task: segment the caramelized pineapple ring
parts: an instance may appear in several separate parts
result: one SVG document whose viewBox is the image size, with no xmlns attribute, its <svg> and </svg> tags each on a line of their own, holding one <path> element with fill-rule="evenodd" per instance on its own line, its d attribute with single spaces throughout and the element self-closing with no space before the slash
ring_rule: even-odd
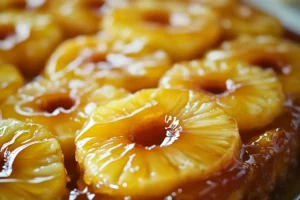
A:
<svg viewBox="0 0 300 200">
<path fill-rule="evenodd" d="M 98 37 L 92 36 L 85 36 L 74 38 L 63 43 L 53 54 L 49 60 L 44 73 L 50 79 L 54 80 L 66 77 L 87 79 L 92 77 L 101 82 L 114 85 L 118 87 L 122 87 L 134 92 L 140 89 L 156 87 L 160 78 L 171 66 L 171 62 L 167 54 L 163 51 L 150 48 L 144 41 L 140 40 L 125 41 L 119 40 L 115 40 L 102 35 Z"/>
<path fill-rule="evenodd" d="M 102 16 L 109 7 L 105 4 L 107 0 L 71 0 L 73 1 L 65 0 L 56 0 L 50 3 L 50 11 L 61 26 L 64 32 L 67 37 L 73 37 L 77 35 L 88 34 L 92 34 L 98 32 L 101 27 Z"/>
<path fill-rule="evenodd" d="M 108 195 L 114 197 L 124 197 L 129 196 L 133 198 L 138 197 L 156 198 L 168 194 L 176 189 L 182 184 L 195 180 L 203 180 L 218 172 L 234 162 L 239 156 L 241 142 L 235 120 L 225 114 L 223 109 L 204 95 L 186 91 L 159 89 L 144 90 L 135 94 L 102 107 L 97 108 L 86 125 L 78 134 L 76 140 L 76 157 L 83 173 L 85 183 L 93 188 L 96 193 Z M 149 188 L 156 188 L 150 191 Z"/>
<path fill-rule="evenodd" d="M 48 15 L 44 15 L 31 13 L 27 13 L 15 11 L 6 11 L 0 13 L 0 58 L 4 59 L 9 62 L 17 66 L 23 74 L 30 78 L 38 74 L 43 68 L 46 60 L 51 53 L 61 40 L 61 34 L 60 30 Z"/>
<path fill-rule="evenodd" d="M 251 67 L 246 64 L 238 63 L 222 62 L 220 63 L 214 62 L 192 61 L 187 63 L 177 64 L 160 80 L 160 87 L 192 90 L 206 93 L 216 100 L 218 104 L 222 106 L 227 113 L 236 119 L 241 130 L 247 130 L 259 128 L 266 126 L 268 124 L 280 114 L 284 98 L 281 86 L 275 74 L 270 70 L 265 71 L 255 66 Z"/>
<path fill-rule="evenodd" d="M 40 125 L 29 123 L 25 123 L 15 120 L 4 120 L 0 122 L 0 192 L 1 196 L 0 199 L 38 199 L 42 198 L 47 200 L 60 199 L 64 193 L 66 188 L 67 178 L 63 162 L 63 156 L 59 144 L 52 134 L 46 130 Z"/>
<path fill-rule="evenodd" d="M 283 39 L 279 39 L 271 36 L 242 36 L 235 40 L 228 42 L 224 42 L 220 49 L 209 52 L 206 56 L 206 60 L 223 61 L 221 60 L 242 61 L 251 64 L 257 65 L 264 69 L 273 69 L 279 77 L 285 93 L 300 94 L 300 61 L 299 57 L 300 53 L 300 46 L 297 44 Z"/>
<path fill-rule="evenodd" d="M 151 1 L 142 1 L 139 3 L 129 5 L 131 6 L 116 9 L 104 17 L 103 23 L 104 28 L 119 37 L 133 39 L 138 38 L 142 38 L 146 40 L 155 47 L 166 50 L 174 60 L 185 60 L 194 58 L 200 56 L 218 40 L 220 32 L 220 29 L 216 15 L 209 8 L 196 4 L 175 2 Z"/>
<path fill-rule="evenodd" d="M 15 66 L 8 64 L 4 62 L 0 61 L 0 103 L 1 103 L 9 96 L 17 92 L 18 88 L 22 86 L 24 82 L 24 79 L 20 73 Z"/>
<path fill-rule="evenodd" d="M 264 35 L 262 34 L 268 35 L 279 36 L 283 34 L 283 28 L 280 23 L 275 17 L 267 15 L 267 14 L 243 4 L 236 4 L 235 6 L 231 6 L 227 11 L 223 12 L 218 12 L 221 20 L 221 24 L 223 36 L 223 38 L 232 38 L 241 35 Z"/>
<path fill-rule="evenodd" d="M 3 118 L 15 118 L 24 121 L 31 121 L 35 123 L 41 124 L 55 135 L 60 143 L 66 159 L 70 159 L 75 153 L 75 147 L 74 140 L 76 131 L 80 130 L 90 114 L 97 106 L 102 105 L 114 99 L 121 98 L 127 95 L 127 92 L 122 89 L 117 89 L 111 86 L 101 86 L 95 82 L 72 80 L 69 81 L 65 80 L 52 82 L 44 79 L 43 80 L 32 82 L 19 89 L 17 94 L 7 99 L 7 100 L 0 108 Z"/>
</svg>

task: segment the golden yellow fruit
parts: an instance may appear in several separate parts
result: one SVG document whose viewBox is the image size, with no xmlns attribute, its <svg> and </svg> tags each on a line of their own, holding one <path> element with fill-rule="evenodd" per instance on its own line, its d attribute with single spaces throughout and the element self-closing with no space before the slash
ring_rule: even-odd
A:
<svg viewBox="0 0 300 200">
<path fill-rule="evenodd" d="M 241 143 L 240 138 L 235 120 L 227 115 L 223 109 L 204 95 L 186 91 L 162 89 L 153 89 L 151 90 L 143 90 L 123 99 L 115 101 L 104 106 L 97 108 L 86 125 L 79 133 L 76 138 L 76 157 L 81 169 L 85 183 L 91 187 L 95 193 L 106 195 L 110 197 L 124 197 L 129 196 L 133 198 L 160 198 L 179 188 L 181 184 L 187 184 L 197 180 L 205 180 L 234 162 L 239 156 Z"/>
<path fill-rule="evenodd" d="M 165 1 L 142 1 L 117 9 L 116 9 L 104 16 L 103 23 L 104 29 L 120 38 L 132 39 L 141 38 L 145 40 L 155 47 L 157 48 L 166 50 L 174 61 L 191 59 L 200 56 L 208 49 L 213 46 L 218 39 L 220 34 L 220 28 L 217 17 L 214 12 L 206 7 L 196 4 L 179 2 Z"/>
<path fill-rule="evenodd" d="M 2 59 L 17 66 L 24 75 L 30 78 L 38 74 L 42 70 L 47 59 L 62 39 L 61 32 L 58 26 L 53 21 L 49 15 L 43 14 L 27 13 L 19 11 L 1 11 L 0 16 L 0 59 Z"/>
<path fill-rule="evenodd" d="M 86 79 L 93 78 L 102 83 L 111 84 L 117 87 L 122 87 L 134 92 L 140 89 L 147 88 L 157 87 L 158 82 L 161 77 L 171 66 L 171 61 L 166 53 L 161 50 L 154 49 L 147 44 L 143 40 L 137 39 L 128 41 L 122 40 L 116 40 L 105 35 L 99 36 L 83 36 L 74 38 L 67 41 L 60 45 L 58 49 L 53 53 L 49 60 L 44 72 L 45 76 L 54 81 L 65 77 Z"/>
<path fill-rule="evenodd" d="M 280 36 L 283 34 L 284 30 L 278 19 L 274 17 L 260 11 L 247 5 L 241 4 L 237 4 L 232 6 L 225 12 L 218 12 L 220 17 L 223 36 L 223 38 L 233 38 L 242 35 L 267 35 Z"/>
<path fill-rule="evenodd" d="M 299 57 L 300 53 L 300 48 L 299 44 L 283 39 L 277 38 L 270 36 L 242 36 L 233 41 L 225 42 L 222 44 L 221 48 L 212 51 L 208 53 L 205 57 L 206 60 L 221 61 L 227 60 L 234 61 L 240 61 L 248 63 L 253 65 L 257 65 L 264 69 L 272 69 L 276 72 L 283 87 L 284 93 L 300 94 L 300 61 Z"/>
<path fill-rule="evenodd" d="M 128 94 L 124 89 L 117 89 L 108 85 L 102 86 L 92 81 L 66 80 L 57 81 L 53 82 L 45 79 L 41 80 L 32 82 L 19 89 L 18 93 L 8 98 L 6 102 L 2 104 L 1 109 L 3 118 L 15 118 L 22 121 L 32 122 L 37 123 L 42 125 L 54 134 L 57 138 L 62 148 L 64 154 L 67 160 L 72 159 L 75 153 L 75 148 L 74 139 L 77 131 L 81 129 L 84 124 L 87 120 L 90 114 L 97 106 L 105 104 L 114 99 L 122 98 Z"/>
<path fill-rule="evenodd" d="M 25 123 L 15 120 L 0 120 L 0 199 L 9 199 L 13 200 L 18 199 L 23 199 L 32 200 L 41 198 L 47 200 L 60 199 L 66 191 L 67 178 L 63 162 L 63 156 L 59 144 L 52 134 L 45 129 L 40 125 L 29 123 Z"/>
<path fill-rule="evenodd" d="M 225 12 L 230 12 L 231 8 L 237 4 L 238 0 L 180 0 L 183 1 L 188 1 L 203 4 L 201 5 L 207 6 L 215 11 L 220 14 L 224 13 Z"/>
<path fill-rule="evenodd" d="M 63 30 L 66 37 L 73 37 L 77 35 L 88 34 L 93 34 L 97 32 L 101 29 L 101 24 L 103 15 L 110 9 L 108 2 L 111 0 L 71 0 L 73 1 L 65 0 L 56 0 L 51 2 L 49 8 L 50 11 Z"/>
<path fill-rule="evenodd" d="M 170 70 L 166 74 L 160 81 L 160 87 L 168 88 L 192 90 L 206 93 L 216 100 L 219 105 L 221 105 L 228 114 L 237 120 L 240 129 L 244 131 L 254 129 L 261 128 L 272 122 L 281 112 L 284 98 L 281 85 L 276 76 L 271 70 L 263 70 L 257 67 L 242 63 L 218 62 L 191 61 L 186 63 L 177 64 Z"/>
<path fill-rule="evenodd" d="M 8 64 L 4 62 L 0 61 L 0 103 L 1 103 L 8 97 L 13 94 L 17 92 L 18 88 L 22 86 L 24 82 L 24 79 L 16 67 L 12 65 Z"/>
</svg>

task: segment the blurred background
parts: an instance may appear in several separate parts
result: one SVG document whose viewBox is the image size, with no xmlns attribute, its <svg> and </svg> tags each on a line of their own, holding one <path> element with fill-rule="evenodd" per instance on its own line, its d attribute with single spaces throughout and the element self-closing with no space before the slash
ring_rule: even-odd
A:
<svg viewBox="0 0 300 200">
<path fill-rule="evenodd" d="M 300 35 L 300 0 L 246 0 L 244 1 L 248 3 L 270 14 L 277 16 L 280 20 L 282 24 L 284 24 L 287 29 L 299 35 Z"/>
</svg>

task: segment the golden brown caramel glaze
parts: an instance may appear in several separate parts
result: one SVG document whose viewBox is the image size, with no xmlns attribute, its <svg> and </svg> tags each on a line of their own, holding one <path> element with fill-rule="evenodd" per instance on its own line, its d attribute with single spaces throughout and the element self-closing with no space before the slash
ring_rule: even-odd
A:
<svg viewBox="0 0 300 200">
<path fill-rule="evenodd" d="M 129 196 L 135 199 L 151 199 L 167 195 L 172 192 L 186 182 L 191 182 L 206 179 L 223 170 L 228 166 L 234 164 L 239 155 L 240 147 L 240 138 L 235 120 L 227 115 L 222 108 L 205 96 L 191 91 L 185 91 L 161 89 L 144 90 L 121 100 L 115 101 L 97 109 L 91 117 L 89 121 L 77 136 L 76 141 L 76 158 L 79 163 L 85 184 L 89 185 L 98 195 L 108 195 L 110 199 Z M 145 135 L 150 134 L 164 140 L 152 140 L 153 144 L 140 139 L 140 134 Z M 148 189 L 155 187 L 155 191 Z M 159 136 L 161 133 L 164 137 Z"/>
<path fill-rule="evenodd" d="M 182 182 L 178 188 L 174 188 L 170 193 L 162 196 L 152 197 L 145 196 L 140 198 L 134 197 L 129 198 L 132 200 L 151 200 L 155 199 L 160 200 L 166 199 L 179 200 L 186 200 L 217 199 L 222 199 L 237 200 L 242 199 L 245 195 L 245 185 L 247 182 L 247 178 L 250 172 L 249 166 L 243 165 L 241 161 L 236 160 L 234 164 L 230 166 L 225 167 L 225 169 L 213 175 L 208 179 L 196 181 L 187 180 Z M 80 189 L 72 191 L 70 195 L 73 197 L 77 196 L 81 200 L 85 200 L 89 197 L 94 196 L 94 200 L 106 199 L 119 200 L 123 200 L 125 197 L 114 197 L 107 195 L 100 195 L 96 193 L 93 193 L 91 188 L 87 187 L 81 178 L 78 183 Z"/>
<path fill-rule="evenodd" d="M 58 142 L 50 132 L 45 129 L 40 125 L 29 123 L 25 123 L 15 120 L 10 119 L 0 121 L 0 199 L 26 199 L 31 200 L 43 198 L 47 200 L 60 199 L 66 191 L 67 176 L 66 175 L 63 163 L 63 155 Z"/>
<path fill-rule="evenodd" d="M 247 199 L 270 199 L 270 194 L 274 189 L 276 185 L 286 180 L 288 174 L 288 170 L 294 165 L 295 165 L 297 152 L 296 147 L 297 143 L 296 134 L 292 132 L 288 132 L 283 129 L 278 128 L 277 130 L 273 129 L 268 131 L 261 135 L 255 137 L 245 144 L 245 152 L 244 157 L 246 161 L 246 164 L 250 165 L 252 169 L 252 172 L 249 178 L 249 184 L 246 190 L 247 195 Z"/>
<path fill-rule="evenodd" d="M 300 94 L 300 59 L 299 61 L 300 48 L 299 44 L 289 41 L 285 39 L 281 39 L 270 36 L 242 36 L 232 41 L 224 42 L 220 48 L 216 50 L 209 52 L 205 57 L 206 60 L 221 61 L 240 61 L 260 66 L 261 68 L 266 69 L 266 68 L 271 69 L 276 72 L 280 80 L 283 87 L 285 93 Z"/>
<path fill-rule="evenodd" d="M 273 123 L 261 130 L 250 133 L 243 134 L 248 137 L 243 137 L 244 143 L 241 152 L 241 157 L 233 163 L 209 178 L 204 180 L 195 181 L 187 180 L 167 195 L 155 198 L 160 199 L 170 198 L 178 200 L 183 199 L 228 199 L 232 200 L 245 199 L 270 199 L 270 194 L 278 184 L 282 183 L 286 184 L 286 178 L 294 169 L 296 162 L 297 150 L 299 142 L 297 132 L 299 133 L 300 115 L 300 111 L 299 107 L 295 106 L 297 99 L 293 97 L 288 97 L 283 111 L 281 115 L 275 119 Z M 88 199 L 88 197 L 94 196 L 94 199 L 113 198 L 110 196 L 101 195 L 92 192 L 93 188 L 88 188 L 81 178 L 79 184 L 79 192 L 73 191 L 72 196 L 78 195 L 81 199 Z M 154 199 L 146 197 L 139 198 L 130 198 L 134 200 L 143 200 Z M 124 197 L 116 197 L 115 200 L 124 199 Z"/>
<path fill-rule="evenodd" d="M 284 100 L 284 95 L 282 91 L 281 85 L 274 72 L 260 69 L 260 68 L 243 63 L 229 62 L 214 62 L 198 60 L 177 64 L 172 68 L 170 69 L 160 81 L 160 87 L 187 90 L 191 90 L 207 94 L 219 104 L 226 112 L 237 120 L 240 131 L 252 130 L 264 127 L 270 123 L 280 114 Z"/>
<path fill-rule="evenodd" d="M 17 66 L 26 77 L 31 78 L 39 73 L 44 67 L 46 60 L 53 50 L 58 45 L 62 38 L 61 32 L 58 26 L 53 21 L 49 15 L 43 14 L 27 13 L 19 11 L 1 11 L 0 16 L 0 58 L 9 62 Z"/>
<path fill-rule="evenodd" d="M 167 54 L 164 51 L 155 49 L 151 47 L 141 39 L 137 39 L 128 41 L 122 40 L 116 40 L 106 35 L 101 35 L 99 36 L 81 36 L 67 41 L 60 45 L 50 58 L 44 72 L 45 76 L 54 81 L 65 77 L 72 78 L 88 79 L 92 78 L 96 79 L 99 83 L 103 83 L 115 85 L 117 87 L 125 88 L 133 92 L 145 88 L 153 88 L 157 86 L 160 78 L 171 66 L 171 61 Z"/>
<path fill-rule="evenodd" d="M 15 118 L 24 121 L 29 121 L 41 124 L 51 131 L 57 138 L 61 145 L 64 154 L 67 160 L 72 159 L 75 153 L 75 148 L 74 139 L 77 131 L 80 130 L 90 114 L 97 106 L 102 105 L 114 99 L 122 98 L 128 94 L 124 89 L 117 89 L 108 85 L 102 86 L 92 81 L 64 80 L 52 82 L 46 79 L 42 79 L 30 83 L 19 89 L 18 93 L 8 98 L 6 102 L 1 107 L 2 114 L 3 118 Z"/>
<path fill-rule="evenodd" d="M 288 189 L 289 185 L 285 182 L 287 177 L 292 174 L 295 169 L 295 167 L 298 163 L 296 158 L 300 151 L 299 146 L 300 142 L 299 138 L 300 130 L 300 114 L 299 99 L 292 95 L 287 97 L 284 109 L 280 116 L 275 119 L 270 125 L 259 131 L 253 132 L 252 135 L 256 135 L 250 139 L 251 133 L 243 134 L 245 136 L 249 136 L 241 138 L 246 142 L 245 146 L 249 149 L 247 151 L 253 154 L 253 158 L 246 156 L 251 164 L 252 162 L 258 159 L 261 164 L 254 163 L 254 165 L 260 172 L 253 177 L 261 177 L 264 179 L 253 180 L 253 187 L 248 190 L 256 190 L 252 198 L 259 198 L 263 195 L 267 200 L 271 196 L 267 194 L 273 190 L 276 185 L 283 183 L 284 188 Z M 264 134 L 258 135 L 260 133 L 266 133 Z"/>
<path fill-rule="evenodd" d="M 16 67 L 12 65 L 5 63 L 0 60 L 0 103 L 1 103 L 8 97 L 13 94 L 17 92 L 18 88 L 19 88 L 23 85 L 24 81 L 24 79 Z"/>
<path fill-rule="evenodd" d="M 270 194 L 278 183 L 285 183 L 289 168 L 294 165 L 296 156 L 295 152 L 295 134 L 280 130 L 271 130 L 253 138 L 243 146 L 241 155 L 243 160 L 237 160 L 232 166 L 227 166 L 224 170 L 217 173 L 208 179 L 199 181 L 183 181 L 181 185 L 168 195 L 155 198 L 157 199 L 165 199 L 167 198 L 179 200 L 202 199 L 227 199 L 231 200 L 248 199 L 270 199 Z M 86 197 L 94 196 L 94 199 L 112 198 L 111 197 L 92 193 L 92 189 L 87 187 L 81 181 L 80 188 L 82 188 L 81 193 L 72 193 L 73 197 L 76 194 L 81 197 L 78 199 L 89 199 Z M 154 198 L 142 197 L 144 198 L 130 198 L 133 200 L 149 200 Z M 113 198 L 111 199 L 118 200 L 125 199 L 123 197 Z"/>
<path fill-rule="evenodd" d="M 256 136 L 244 144 L 241 155 L 241 159 L 243 160 L 237 161 L 232 165 L 228 166 L 223 170 L 210 177 L 209 179 L 197 181 L 183 181 L 181 185 L 176 189 L 175 189 L 168 195 L 155 198 L 157 199 L 163 199 L 170 198 L 178 200 L 201 199 L 228 199 L 232 200 L 245 199 L 269 199 L 271 193 L 276 185 L 285 181 L 290 167 L 294 165 L 296 156 L 295 151 L 296 146 L 295 139 L 296 135 L 293 133 L 281 130 L 270 130 L 265 132 L 261 135 Z M 118 200 L 124 199 L 124 197 L 114 198 L 108 196 L 91 193 L 92 189 L 85 186 L 81 181 L 80 187 L 82 192 L 78 193 L 73 192 L 72 195 L 78 194 L 81 197 L 78 199 L 89 199 L 85 197 L 95 195 L 95 200 L 99 199 L 108 198 Z M 154 198 L 145 197 L 140 198 L 130 198 L 133 200 L 149 200 Z"/>
<path fill-rule="evenodd" d="M 121 8 L 115 9 L 104 17 L 103 22 L 104 29 L 109 31 L 112 34 L 120 38 L 132 39 L 141 38 L 145 39 L 152 45 L 157 48 L 166 50 L 175 61 L 192 59 L 200 56 L 209 48 L 213 46 L 218 39 L 220 34 L 220 28 L 217 17 L 213 11 L 206 7 L 199 4 L 194 4 L 186 2 L 166 1 L 137 1 Z"/>
</svg>

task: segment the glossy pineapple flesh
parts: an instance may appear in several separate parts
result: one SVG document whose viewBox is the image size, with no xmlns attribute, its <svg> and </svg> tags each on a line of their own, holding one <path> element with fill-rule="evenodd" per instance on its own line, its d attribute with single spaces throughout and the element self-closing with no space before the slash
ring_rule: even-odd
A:
<svg viewBox="0 0 300 200">
<path fill-rule="evenodd" d="M 166 50 L 175 61 L 192 59 L 204 53 L 209 48 L 213 46 L 218 39 L 220 34 L 220 28 L 217 17 L 210 9 L 199 4 L 189 4 L 181 2 L 155 1 L 132 1 L 135 2 L 127 6 L 117 9 L 116 9 L 104 16 L 103 21 L 103 26 L 105 30 L 119 38 L 128 39 L 143 38 L 153 46 L 157 48 Z"/>
<path fill-rule="evenodd" d="M 230 39 L 237 37 L 241 35 L 265 35 L 280 36 L 284 34 L 284 30 L 278 19 L 247 5 L 239 4 L 235 4 L 230 7 L 225 11 L 218 12 L 221 19 L 221 25 L 223 34 L 223 38 Z"/>
<path fill-rule="evenodd" d="M 44 14 L 24 13 L 14 10 L 16 11 L 6 11 L 0 13 L 0 34 L 6 36 L 1 40 L 0 47 L 0 57 L 17 66 L 23 74 L 30 78 L 39 74 L 41 69 L 52 52 L 61 41 L 62 37 L 60 29 L 54 22 L 50 15 Z"/>
<path fill-rule="evenodd" d="M 299 158 L 300 96 L 299 44 L 281 38 L 285 32 L 278 20 L 237 0 L 18 0 L 0 0 L 0 200 L 37 199 L 55 200 L 74 199 L 146 200 L 173 199 L 179 200 L 206 199 L 240 200 L 245 199 L 270 199 L 279 192 L 278 185 L 291 189 L 286 178 L 291 175 L 293 186 L 298 178 L 292 175 Z M 137 93 L 131 95 L 126 90 Z"/>
<path fill-rule="evenodd" d="M 45 76 L 53 80 L 60 79 L 67 77 L 72 78 L 78 78 L 82 79 L 93 78 L 100 83 L 111 84 L 117 87 L 122 87 L 134 92 L 141 89 L 156 87 L 160 78 L 171 66 L 171 61 L 168 55 L 162 50 L 151 48 L 143 39 L 127 40 L 118 40 L 103 34 L 102 37 L 94 36 L 83 36 L 65 41 L 53 54 L 50 58 L 44 72 Z"/>
<path fill-rule="evenodd" d="M 240 61 L 259 66 L 264 69 L 273 69 L 279 77 L 285 93 L 300 94 L 300 61 L 299 59 L 300 49 L 299 45 L 293 42 L 284 39 L 280 39 L 270 36 L 242 36 L 230 42 L 224 42 L 220 48 L 216 50 L 209 52 L 204 58 L 208 60 L 221 61 L 227 60 L 234 61 Z"/>
<path fill-rule="evenodd" d="M 144 90 L 133 95 L 98 108 L 93 114 L 85 127 L 81 130 L 76 139 L 76 157 L 82 170 L 85 183 L 91 186 L 96 193 L 115 196 L 150 197 L 160 197 L 179 187 L 183 182 L 204 179 L 228 165 L 232 164 L 239 154 L 240 146 L 240 139 L 235 121 L 226 114 L 221 107 L 203 95 L 185 91 L 155 89 L 153 90 Z M 155 187 L 155 190 L 148 190 Z"/>
<path fill-rule="evenodd" d="M 190 62 L 175 65 L 172 69 L 167 72 L 160 82 L 160 87 L 177 89 L 192 90 L 208 94 L 212 99 L 216 100 L 219 105 L 223 107 L 226 112 L 237 120 L 240 131 L 251 130 L 264 127 L 274 120 L 281 113 L 284 98 L 280 83 L 272 71 L 265 71 L 257 67 L 248 65 L 243 63 L 227 62 L 216 62 L 192 61 Z"/>
<path fill-rule="evenodd" d="M 59 144 L 53 135 L 40 125 L 29 123 L 25 123 L 15 120 L 9 119 L 0 122 L 0 200 L 13 199 L 38 199 L 42 198 L 47 200 L 58 199 L 66 192 L 65 187 L 67 179 L 63 162 L 63 156 Z"/>
<path fill-rule="evenodd" d="M 102 12 L 101 10 L 102 4 L 106 1 L 102 0 L 94 1 L 100 3 L 93 3 L 94 0 L 75 0 L 71 1 L 65 0 L 56 0 L 51 2 L 49 8 L 50 12 L 58 22 L 63 30 L 65 35 L 68 37 L 73 37 L 77 35 L 86 34 L 91 34 L 96 32 L 100 30 L 101 19 L 102 17 Z M 66 6 L 70 10 L 66 13 L 65 11 Z"/>
<path fill-rule="evenodd" d="M 105 104 L 110 101 L 116 99 L 121 98 L 129 94 L 128 92 L 122 89 L 118 89 L 108 85 L 102 86 L 95 82 L 91 81 L 69 80 L 63 80 L 54 82 L 45 79 L 33 82 L 28 84 L 19 90 L 17 94 L 11 96 L 7 100 L 1 107 L 2 114 L 3 118 L 15 118 L 24 121 L 34 122 L 42 125 L 49 130 L 56 136 L 62 147 L 65 156 L 67 160 L 74 158 L 75 150 L 74 139 L 77 131 L 81 129 L 90 114 L 97 106 Z"/>
<path fill-rule="evenodd" d="M 17 92 L 18 88 L 22 86 L 24 82 L 24 79 L 16 67 L 14 66 L 1 61 L 0 62 L 0 103 L 2 103 L 8 97 L 13 94 Z"/>
</svg>

